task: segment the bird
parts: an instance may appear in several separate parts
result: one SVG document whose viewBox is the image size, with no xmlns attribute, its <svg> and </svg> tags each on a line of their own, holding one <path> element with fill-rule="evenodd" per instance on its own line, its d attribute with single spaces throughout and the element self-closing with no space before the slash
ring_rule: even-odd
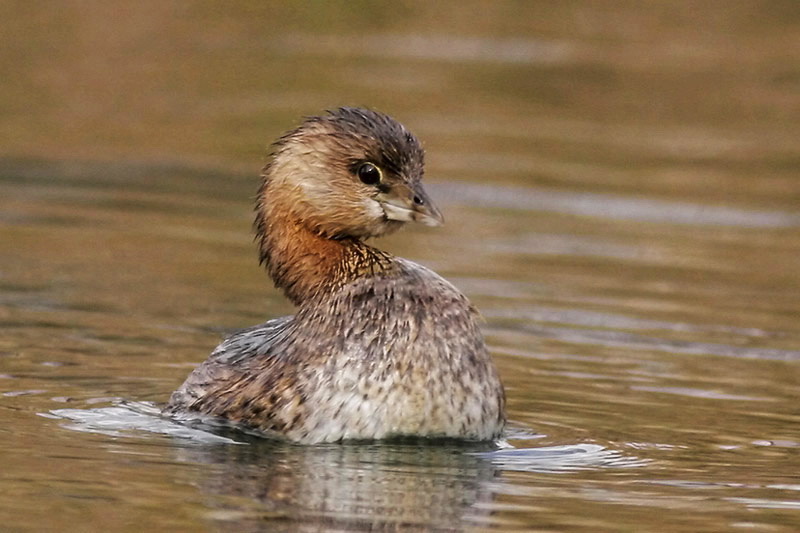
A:
<svg viewBox="0 0 800 533">
<path fill-rule="evenodd" d="M 264 436 L 304 444 L 401 438 L 445 438 L 488 442 L 500 438 L 506 421 L 504 388 L 481 333 L 479 312 L 456 287 L 428 268 L 367 244 L 367 240 L 388 234 L 411 222 L 438 227 L 444 218 L 423 187 L 424 151 L 418 138 L 396 120 L 380 112 L 364 108 L 342 107 L 306 119 L 275 141 L 269 161 L 263 169 L 256 202 L 254 226 L 260 259 L 275 285 L 296 307 L 296 313 L 238 331 L 223 341 L 171 396 L 163 412 L 174 419 L 212 418 L 254 431 Z"/>
</svg>

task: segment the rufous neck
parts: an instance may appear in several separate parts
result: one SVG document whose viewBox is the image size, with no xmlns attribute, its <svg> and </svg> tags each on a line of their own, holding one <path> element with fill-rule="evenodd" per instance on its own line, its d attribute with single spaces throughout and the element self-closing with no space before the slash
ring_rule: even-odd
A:
<svg viewBox="0 0 800 533">
<path fill-rule="evenodd" d="M 259 232 L 260 257 L 276 287 L 280 288 L 291 301 L 297 305 L 325 295 L 347 283 L 361 277 L 373 275 L 391 268 L 392 256 L 353 238 L 330 238 L 320 234 L 307 227 L 291 212 L 269 205 L 262 205 L 257 224 Z"/>
</svg>

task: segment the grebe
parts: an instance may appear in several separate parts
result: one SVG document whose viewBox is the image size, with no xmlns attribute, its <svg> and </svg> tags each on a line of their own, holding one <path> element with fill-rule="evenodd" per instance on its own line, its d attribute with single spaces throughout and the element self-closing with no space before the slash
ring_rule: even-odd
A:
<svg viewBox="0 0 800 533">
<path fill-rule="evenodd" d="M 276 437 L 307 444 L 356 439 L 382 439 L 394 437 L 440 437 L 480 440 L 497 439 L 504 426 L 505 393 L 478 326 L 478 313 L 463 294 L 432 270 L 367 245 L 364 240 L 393 232 L 408 221 L 438 227 L 444 219 L 421 186 L 424 152 L 417 138 L 391 117 L 371 110 L 343 107 L 306 120 L 297 128 L 285 134 L 274 144 L 272 158 L 264 169 L 257 199 L 255 226 L 261 259 L 275 284 L 297 307 L 297 313 L 237 332 L 222 342 L 172 395 L 164 413 L 178 418 L 198 414 L 220 417 Z"/>
</svg>

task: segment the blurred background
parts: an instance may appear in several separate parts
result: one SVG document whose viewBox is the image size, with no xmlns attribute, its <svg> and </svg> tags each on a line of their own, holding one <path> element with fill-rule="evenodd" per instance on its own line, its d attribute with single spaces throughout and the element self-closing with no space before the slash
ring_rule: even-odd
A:
<svg viewBox="0 0 800 533">
<path fill-rule="evenodd" d="M 0 479 L 0 518 L 12 530 L 270 529 L 473 528 L 627 531 L 795 530 L 800 521 L 797 448 L 800 442 L 800 4 L 793 0 L 681 1 L 256 2 L 108 1 L 26 2 L 0 1 L 0 435 L 0 452 L 7 464 Z M 411 451 L 380 447 L 315 451 L 251 446 L 248 451 L 133 430 L 123 411 L 100 411 L 121 401 L 162 403 L 226 332 L 293 311 L 258 266 L 250 228 L 253 198 L 271 141 L 304 117 L 343 105 L 371 107 L 396 117 L 421 138 L 427 151 L 426 183 L 448 222 L 442 229 L 409 228 L 376 245 L 432 267 L 459 286 L 484 313 L 488 343 L 507 386 L 511 441 L 523 455 L 485 460 L 460 452 Z M 529 449 L 562 446 L 572 453 L 601 450 L 577 465 L 532 461 Z M 81 420 L 99 416 L 101 424 L 64 427 L 57 409 Z"/>
<path fill-rule="evenodd" d="M 425 139 L 430 154 L 430 177 L 549 186 L 583 190 L 652 194 L 705 201 L 796 207 L 797 130 L 799 109 L 797 5 L 796 1 L 688 2 L 319 2 L 297 3 L 261 2 L 58 2 L 43 6 L 25 2 L 3 2 L 4 35 L 0 60 L 5 80 L 0 88 L 2 156 L 53 161 L 124 161 L 240 170 L 251 174 L 263 160 L 267 143 L 302 116 L 344 104 L 373 107 L 397 116 Z"/>
</svg>

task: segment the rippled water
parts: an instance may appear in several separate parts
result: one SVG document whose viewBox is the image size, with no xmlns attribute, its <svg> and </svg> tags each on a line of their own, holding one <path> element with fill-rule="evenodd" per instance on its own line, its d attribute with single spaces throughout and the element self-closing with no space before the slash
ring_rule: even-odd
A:
<svg viewBox="0 0 800 533">
<path fill-rule="evenodd" d="M 799 10 L 793 1 L 690 3 L 412 3 L 378 6 L 344 3 L 289 5 L 162 2 L 148 6 L 119 2 L 4 5 L 0 65 L 0 462 L 0 518 L 3 531 L 279 530 L 476 529 L 571 531 L 797 531 L 800 523 L 800 146 Z M 429 189 L 448 219 L 444 228 L 411 227 L 378 245 L 436 269 L 466 292 L 483 313 L 488 342 L 507 386 L 510 428 L 498 446 L 410 442 L 302 447 L 268 441 L 221 428 L 177 425 L 158 416 L 158 407 L 227 332 L 292 311 L 258 267 L 250 230 L 251 204 L 267 143 L 299 117 L 341 104 L 368 105 L 396 115 L 425 141 Z"/>
</svg>

